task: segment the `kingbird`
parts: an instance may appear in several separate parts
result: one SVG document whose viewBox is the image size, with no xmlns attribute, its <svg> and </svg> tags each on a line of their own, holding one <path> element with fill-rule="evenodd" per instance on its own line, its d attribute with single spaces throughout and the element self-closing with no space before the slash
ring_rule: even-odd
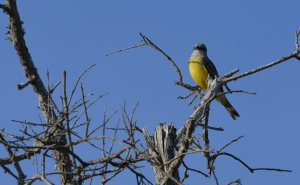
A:
<svg viewBox="0 0 300 185">
<path fill-rule="evenodd" d="M 208 58 L 207 53 L 207 49 L 205 45 L 206 44 L 199 43 L 194 46 L 193 51 L 189 59 L 189 71 L 192 78 L 196 83 L 202 90 L 206 91 L 208 87 L 208 75 L 213 79 L 219 76 L 219 75 L 215 66 L 212 61 Z M 215 99 L 219 102 L 224 106 L 234 120 L 238 117 L 240 117 L 238 113 L 230 103 L 226 97 L 225 95 L 220 95 Z M 224 92 L 223 87 L 220 88 L 220 93 Z"/>
</svg>

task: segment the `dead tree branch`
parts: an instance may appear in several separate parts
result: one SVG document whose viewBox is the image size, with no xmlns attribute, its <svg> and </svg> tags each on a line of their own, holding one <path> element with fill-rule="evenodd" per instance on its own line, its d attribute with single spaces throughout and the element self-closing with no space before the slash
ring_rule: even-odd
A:
<svg viewBox="0 0 300 185">
<path fill-rule="evenodd" d="M 116 127 L 109 126 L 114 129 L 113 136 L 105 135 L 96 135 L 100 128 L 104 128 L 106 132 L 111 133 L 111 131 L 106 124 L 112 119 L 109 117 L 104 125 L 92 128 L 88 110 L 92 106 L 105 95 L 101 95 L 93 101 L 89 100 L 90 95 L 86 95 L 82 83 L 80 90 L 80 99 L 73 102 L 78 91 L 77 88 L 82 78 L 95 64 L 91 65 L 79 75 L 73 88 L 69 95 L 67 91 L 67 76 L 65 71 L 63 76 L 62 83 L 61 109 L 54 101 L 51 95 L 61 82 L 50 88 L 49 79 L 49 73 L 47 73 L 48 79 L 48 88 L 45 86 L 36 69 L 24 39 L 24 32 L 17 7 L 16 0 L 6 0 L 4 4 L 0 6 L 9 17 L 9 32 L 12 42 L 24 71 L 27 82 L 19 85 L 19 90 L 31 85 L 37 97 L 40 109 L 45 119 L 45 123 L 36 123 L 24 121 L 17 121 L 23 129 L 19 130 L 22 136 L 5 133 L 1 131 L 0 144 L 4 146 L 8 152 L 8 158 L 0 158 L 0 164 L 3 169 L 14 178 L 18 180 L 19 184 L 32 184 L 38 180 L 46 184 L 54 184 L 48 180 L 50 175 L 58 175 L 60 178 L 60 184 L 66 185 L 71 184 L 80 185 L 85 181 L 101 175 L 103 184 L 107 183 L 113 178 L 123 171 L 127 169 L 135 175 L 141 185 L 151 184 L 149 180 L 138 171 L 140 167 L 136 164 L 146 159 L 141 157 L 144 151 L 138 149 L 137 145 L 140 141 L 135 138 L 135 132 L 140 131 L 132 117 L 126 119 L 125 128 L 119 128 L 119 121 Z M 38 166 L 36 174 L 27 179 L 18 161 L 28 160 L 35 155 L 36 164 L 42 166 L 40 173 Z M 77 154 L 74 147 L 79 145 L 86 145 L 99 153 L 100 150 L 104 155 L 90 160 Z M 45 161 L 49 159 L 55 159 L 55 171 L 48 170 Z M 127 137 L 124 139 L 118 139 L 116 134 L 120 131 L 124 132 L 120 135 Z M 16 173 L 6 165 L 14 164 Z M 105 140 L 103 147 L 98 143 Z M 54 152 L 53 156 L 47 153 Z M 11 140 L 5 140 L 9 136 Z M 43 161 L 39 164 L 37 160 Z"/>
<path fill-rule="evenodd" d="M 248 71 L 243 73 L 239 75 L 232 76 L 240 70 L 236 69 L 223 76 L 218 78 L 213 79 L 208 79 L 210 84 L 208 89 L 204 96 L 201 96 L 201 102 L 197 106 L 192 115 L 188 117 L 185 123 L 178 133 L 177 132 L 176 141 L 177 151 L 173 158 L 175 159 L 169 164 L 167 169 L 163 171 L 171 175 L 176 172 L 181 164 L 186 152 L 188 151 L 191 146 L 193 140 L 192 135 L 194 133 L 196 126 L 200 124 L 205 126 L 203 128 L 204 132 L 202 137 L 204 141 L 206 150 L 209 148 L 208 129 L 208 112 L 210 103 L 218 94 L 220 87 L 227 84 L 228 82 L 242 78 L 251 75 L 269 68 L 289 60 L 298 56 L 300 51 L 297 47 L 297 50 L 275 61 L 270 63 Z M 167 60 L 171 62 L 178 76 L 179 81 L 176 84 L 188 89 L 197 95 L 199 95 L 200 92 L 195 93 L 195 88 L 189 85 L 183 83 L 181 73 L 175 62 L 162 50 L 158 47 L 149 39 L 142 34 L 140 34 L 146 44 L 157 51 L 161 54 L 166 57 Z M 206 157 L 209 169 L 215 177 L 217 185 L 218 181 L 215 175 L 213 164 L 216 157 L 220 155 L 227 155 L 239 161 L 247 168 L 252 172 L 256 170 L 251 168 L 233 155 L 228 153 L 220 152 L 211 156 L 208 152 L 204 152 L 204 156 Z M 147 141 L 150 153 L 156 153 L 156 158 L 161 157 L 157 151 L 152 149 L 156 147 L 155 141 Z M 168 184 L 167 182 L 169 178 L 166 175 L 161 181 L 160 179 L 161 184 Z M 224 146 L 220 151 L 226 148 L 226 147 L 240 139 L 241 137 Z M 271 169 L 275 171 L 279 171 L 290 172 L 289 170 L 275 169 Z M 147 133 L 144 133 L 146 139 L 151 140 Z M 240 90 L 236 92 L 245 92 L 249 94 L 255 94 Z M 152 161 L 152 166 L 157 166 Z M 266 169 L 270 170 L 270 168 L 259 168 L 262 169 Z M 229 91 L 229 94 L 236 91 Z"/>
<path fill-rule="evenodd" d="M 252 168 L 242 160 L 234 155 L 226 152 L 222 152 L 218 153 L 212 156 L 212 160 L 215 161 L 216 158 L 223 155 L 228 156 L 238 161 L 239 162 L 245 167 L 252 173 L 254 173 L 256 171 L 262 170 L 266 171 L 270 171 L 287 172 L 293 172 L 290 170 L 285 169 L 273 168 Z"/>
<path fill-rule="evenodd" d="M 15 151 L 14 153 L 13 150 L 8 145 L 4 145 L 9 155 L 9 157 L 13 162 L 13 164 L 18 174 L 18 184 L 20 185 L 24 184 L 26 176 L 23 171 L 19 163 L 20 162 L 14 159 L 15 155 Z M 0 138 L 1 142 L 7 143 L 5 139 L 2 135 L 3 134 L 0 134 Z"/>
<path fill-rule="evenodd" d="M 232 81 L 248 76 L 264 70 L 279 64 L 287 61 L 293 58 L 294 58 L 299 55 L 300 51 L 300 50 L 297 50 L 276 60 L 270 63 L 259 67 L 243 73 L 239 75 L 228 78 L 223 80 L 224 85 L 225 84 L 231 81 Z"/>
<path fill-rule="evenodd" d="M 299 40 L 300 30 L 296 31 L 296 50 L 270 63 L 236 75 L 240 70 L 235 69 L 221 77 L 209 80 L 209 89 L 203 94 L 199 88 L 184 83 L 182 74 L 179 68 L 172 58 L 140 32 L 142 43 L 137 45 L 111 52 L 108 55 L 134 48 L 147 45 L 164 56 L 174 69 L 178 77 L 176 84 L 190 91 L 202 99 L 188 118 L 187 117 L 178 133 L 173 125 L 164 123 L 157 126 L 153 136 L 150 136 L 146 129 L 141 130 L 134 119 L 135 107 L 131 116 L 122 106 L 122 119 L 117 120 L 113 126 L 109 125 L 111 120 L 115 113 L 108 117 L 104 114 L 103 122 L 93 127 L 88 109 L 104 95 L 90 101 L 90 94 L 86 95 L 82 83 L 80 87 L 80 97 L 76 100 L 79 84 L 82 78 L 95 64 L 90 66 L 80 74 L 70 94 L 67 91 L 67 76 L 65 70 L 62 81 L 61 107 L 52 98 L 52 94 L 61 82 L 51 87 L 48 80 L 48 87 L 44 84 L 37 71 L 24 38 L 24 31 L 17 7 L 16 0 L 5 0 L 5 4 L 0 4 L 0 8 L 6 13 L 9 19 L 8 33 L 25 74 L 25 82 L 16 86 L 20 90 L 30 85 L 37 97 L 39 106 L 45 120 L 40 123 L 26 122 L 18 122 L 22 126 L 20 130 L 21 136 L 7 133 L 1 130 L 0 135 L 0 144 L 4 147 L 8 154 L 7 158 L 0 158 L 0 164 L 4 171 L 17 180 L 19 184 L 32 184 L 38 180 L 49 185 L 55 184 L 49 180 L 49 176 L 56 175 L 60 177 L 60 183 L 68 185 L 72 184 L 80 185 L 87 180 L 92 180 L 96 177 L 100 177 L 103 185 L 109 182 L 126 169 L 135 175 L 137 184 L 141 185 L 152 184 L 150 180 L 141 172 L 139 163 L 146 160 L 150 162 L 155 173 L 156 183 L 163 185 L 181 185 L 188 177 L 188 172 L 192 171 L 207 177 L 213 176 L 217 184 L 219 184 L 214 167 L 216 159 L 221 156 L 227 156 L 239 162 L 252 173 L 261 170 L 268 171 L 291 172 L 290 170 L 274 168 L 253 168 L 231 153 L 223 151 L 228 147 L 239 140 L 242 136 L 231 141 L 215 152 L 210 145 L 209 130 L 223 131 L 224 128 L 209 126 L 209 116 L 210 104 L 220 93 L 220 87 L 225 86 L 228 91 L 223 93 L 241 93 L 254 94 L 254 93 L 242 90 L 231 90 L 227 87 L 227 83 L 259 72 L 294 58 L 300 60 Z M 191 168 L 183 161 L 185 156 L 194 153 L 201 153 L 206 160 L 208 172 L 207 174 L 199 170 Z M 28 178 L 19 162 L 35 156 L 36 173 Z M 77 153 L 74 147 L 83 146 L 88 147 L 100 154 L 95 158 L 88 158 Z M 54 159 L 56 168 L 53 172 L 47 168 L 46 163 L 47 159 Z M 148 147 L 147 150 L 140 142 L 136 133 L 143 133 Z M 185 169 L 184 177 L 180 181 L 179 168 L 182 164 Z M 201 134 L 194 134 L 197 127 L 203 130 Z M 240 184 L 239 179 L 228 184 Z M 53 156 L 48 153 L 53 152 Z M 191 95 L 182 98 L 187 98 Z"/>
<path fill-rule="evenodd" d="M 16 0 L 6 0 L 4 4 L 7 14 L 9 18 L 9 31 L 13 45 L 16 51 L 20 61 L 20 63 L 24 69 L 25 75 L 32 87 L 37 96 L 38 100 L 39 106 L 48 124 L 53 124 L 57 123 L 57 118 L 56 114 L 54 110 L 52 101 L 49 97 L 47 90 L 44 85 L 38 73 L 28 49 L 24 37 L 25 33 L 23 29 L 22 24 L 17 7 Z M 72 177 L 71 162 L 70 158 L 68 154 L 65 150 L 55 150 L 54 153 L 56 160 L 56 164 L 59 171 L 66 172 L 61 175 L 61 184 L 72 184 Z M 61 130 L 57 130 L 55 137 L 60 137 L 58 138 L 63 144 L 67 143 L 66 138 L 58 132 Z"/>
</svg>

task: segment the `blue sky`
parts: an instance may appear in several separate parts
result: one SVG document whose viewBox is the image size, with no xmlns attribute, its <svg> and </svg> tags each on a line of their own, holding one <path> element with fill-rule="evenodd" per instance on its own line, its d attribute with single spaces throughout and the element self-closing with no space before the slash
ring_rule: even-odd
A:
<svg viewBox="0 0 300 185">
<path fill-rule="evenodd" d="M 176 96 L 188 94 L 186 90 L 173 84 L 177 77 L 173 68 L 161 55 L 150 48 L 144 47 L 105 57 L 110 51 L 132 45 L 140 42 L 139 32 L 143 33 L 173 58 L 182 71 L 184 82 L 194 84 L 188 73 L 187 61 L 195 43 L 204 42 L 208 48 L 208 54 L 215 64 L 220 74 L 224 74 L 237 67 L 242 72 L 270 62 L 293 51 L 295 47 L 294 33 L 300 25 L 299 14 L 300 1 L 296 0 L 278 1 L 240 1 L 236 0 L 215 2 L 211 1 L 150 1 L 146 2 L 136 1 L 57 1 L 37 1 L 29 0 L 18 2 L 21 17 L 24 22 L 27 44 L 41 76 L 46 83 L 46 71 L 50 71 L 52 84 L 62 79 L 62 71 L 67 70 L 70 84 L 74 83 L 79 73 L 93 63 L 97 63 L 96 67 L 84 77 L 84 85 L 87 92 L 92 92 L 96 94 L 110 93 L 93 108 L 92 113 L 94 123 L 102 119 L 104 109 L 111 113 L 118 109 L 125 101 L 129 110 L 139 103 L 136 119 L 141 127 L 146 127 L 152 132 L 156 124 L 163 122 L 172 122 L 179 129 L 184 121 L 193 111 L 187 100 L 178 100 Z M 285 63 L 249 77 L 228 84 L 232 89 L 258 92 L 256 96 L 241 94 L 232 94 L 227 97 L 242 116 L 236 121 L 231 120 L 224 108 L 216 103 L 212 104 L 210 118 L 212 125 L 224 127 L 225 131 L 221 133 L 211 132 L 211 145 L 217 149 L 232 139 L 242 135 L 246 136 L 240 141 L 227 150 L 240 157 L 252 167 L 270 167 L 291 169 L 294 173 L 258 172 L 252 174 L 235 161 L 224 157 L 217 160 L 216 169 L 221 185 L 241 177 L 243 184 L 266 184 L 279 185 L 284 184 L 295 185 L 299 183 L 300 170 L 299 159 L 299 109 L 300 99 L 297 95 L 300 90 L 298 83 L 300 63 L 294 59 Z M 11 119 L 34 121 L 38 122 L 40 114 L 35 96 L 30 87 L 18 92 L 15 85 L 26 80 L 14 50 L 9 42 L 5 40 L 7 16 L 1 13 L 0 18 L 0 59 L 1 105 L 0 127 L 13 133 L 17 128 Z M 196 168 L 205 169 L 201 154 L 196 154 L 188 160 Z M 200 180 L 204 184 L 215 184 L 212 180 L 193 174 L 188 184 L 197 184 Z M 124 173 L 113 184 L 120 182 L 131 184 L 135 181 Z M 0 170 L 0 177 L 7 184 L 14 182 Z M 144 171 L 148 176 L 152 176 L 151 170 L 148 166 Z M 5 154 L 1 151 L 1 157 Z"/>
</svg>

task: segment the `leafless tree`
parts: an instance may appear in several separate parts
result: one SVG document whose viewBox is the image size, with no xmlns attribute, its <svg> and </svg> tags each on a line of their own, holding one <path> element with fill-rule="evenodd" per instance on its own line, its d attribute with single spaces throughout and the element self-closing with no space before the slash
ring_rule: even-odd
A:
<svg viewBox="0 0 300 185">
<path fill-rule="evenodd" d="M 24 70 L 27 81 L 17 86 L 20 91 L 30 85 L 36 94 L 39 106 L 44 118 L 43 123 L 35 123 L 23 121 L 14 121 L 20 123 L 23 128 L 18 135 L 6 133 L 3 129 L 0 134 L 1 143 L 7 151 L 8 157 L 0 159 L 0 164 L 4 171 L 9 174 L 17 180 L 19 184 L 32 184 L 39 179 L 46 184 L 53 184 L 48 177 L 55 175 L 60 176 L 60 184 L 82 184 L 83 182 L 96 176 L 101 176 L 101 183 L 105 184 L 125 169 L 128 169 L 136 175 L 138 184 L 144 184 L 150 181 L 139 172 L 137 163 L 143 160 L 138 151 L 136 146 L 138 142 L 135 138 L 135 131 L 139 130 L 136 125 L 132 117 L 130 117 L 124 109 L 123 120 L 114 125 L 108 124 L 112 116 L 105 116 L 101 125 L 95 128 L 91 127 L 88 110 L 95 102 L 103 97 L 102 94 L 94 100 L 90 100 L 90 96 L 85 93 L 83 86 L 80 82 L 83 75 L 95 65 L 92 65 L 79 76 L 71 93 L 67 94 L 67 73 L 63 72 L 61 102 L 54 102 L 52 95 L 60 83 L 54 86 L 46 85 L 40 77 L 38 73 L 24 39 L 24 32 L 15 0 L 7 0 L 5 3 L 0 5 L 1 9 L 8 15 L 9 21 L 8 29 L 9 39 L 12 43 L 19 58 L 20 63 Z M 36 174 L 31 177 L 27 177 L 20 163 L 23 160 L 29 160 L 35 157 L 36 165 L 43 168 L 36 170 Z M 86 145 L 100 154 L 97 158 L 89 160 L 84 160 L 83 157 L 78 155 L 75 148 L 82 145 Z M 55 171 L 50 171 L 46 162 L 52 158 L 55 162 Z M 124 138 L 116 138 L 118 132 L 125 132 Z M 79 99 L 75 100 L 75 93 L 80 95 Z M 102 135 L 96 135 L 100 129 Z"/>
<path fill-rule="evenodd" d="M 48 73 L 48 84 L 44 83 L 38 73 L 24 39 L 24 31 L 17 7 L 16 0 L 6 0 L 0 7 L 7 15 L 9 19 L 8 31 L 9 37 L 18 56 L 25 73 L 26 81 L 17 86 L 19 90 L 31 86 L 36 94 L 39 106 L 44 118 L 41 123 L 13 120 L 22 127 L 19 133 L 10 134 L 1 128 L 0 135 L 1 146 L 7 151 L 7 157 L 0 158 L 0 164 L 3 170 L 20 184 L 32 184 L 38 181 L 48 184 L 54 184 L 51 177 L 55 176 L 60 178 L 60 184 L 82 184 L 88 180 L 92 183 L 95 176 L 100 178 L 100 184 L 106 184 L 124 170 L 130 171 L 136 178 L 136 184 L 144 184 L 179 185 L 184 184 L 190 172 L 195 172 L 205 177 L 214 177 L 216 184 L 219 184 L 214 166 L 216 159 L 220 156 L 227 156 L 239 162 L 252 173 L 259 170 L 265 170 L 285 172 L 290 172 L 290 170 L 273 168 L 257 168 L 251 167 L 238 157 L 226 151 L 227 147 L 236 142 L 244 136 L 241 136 L 227 143 L 222 147 L 216 150 L 211 148 L 209 141 L 209 130 L 223 131 L 223 129 L 209 125 L 209 110 L 210 104 L 219 94 L 221 85 L 227 87 L 227 83 L 240 79 L 292 59 L 300 60 L 299 37 L 300 30 L 296 32 L 295 51 L 273 62 L 237 75 L 238 69 L 233 70 L 224 76 L 209 80 L 209 89 L 204 94 L 199 88 L 183 83 L 183 77 L 179 68 L 173 60 L 168 55 L 145 36 L 141 33 L 142 43 L 134 46 L 116 51 L 111 53 L 123 51 L 127 49 L 143 46 L 148 46 L 154 49 L 164 56 L 174 67 L 178 77 L 176 84 L 188 90 L 192 94 L 180 98 L 184 99 L 190 96 L 201 97 L 201 101 L 191 114 L 177 131 L 173 124 L 165 123 L 158 124 L 153 135 L 149 134 L 146 128 L 140 129 L 134 118 L 135 108 L 130 115 L 125 106 L 121 108 L 122 115 L 120 120 L 113 123 L 112 119 L 115 115 L 105 115 L 99 127 L 92 125 L 89 113 L 90 107 L 105 95 L 101 95 L 95 98 L 85 92 L 81 79 L 94 65 L 89 67 L 79 75 L 71 92 L 67 93 L 67 72 L 63 71 L 62 80 L 53 86 L 49 85 L 50 75 Z M 184 160 L 185 156 L 200 152 L 206 160 L 207 166 L 207 172 L 191 168 Z M 140 170 L 142 162 L 149 162 L 155 175 L 156 183 L 151 182 Z M 34 175 L 28 176 L 21 164 L 23 160 L 34 161 L 37 170 Z M 80 147 L 89 147 L 91 151 L 100 154 L 95 158 L 86 160 L 84 156 L 79 154 Z M 61 85 L 62 93 L 59 100 L 55 102 L 52 96 L 57 90 Z M 252 94 L 254 93 L 241 90 L 231 90 L 227 88 L 227 93 L 234 93 L 238 92 Z M 227 184 L 241 184 L 241 180 L 237 179 Z M 55 163 L 55 169 L 50 168 L 49 163 L 52 159 Z M 197 127 L 202 130 L 202 134 L 194 131 Z M 179 167 L 183 165 L 184 171 L 180 173 Z"/>
</svg>

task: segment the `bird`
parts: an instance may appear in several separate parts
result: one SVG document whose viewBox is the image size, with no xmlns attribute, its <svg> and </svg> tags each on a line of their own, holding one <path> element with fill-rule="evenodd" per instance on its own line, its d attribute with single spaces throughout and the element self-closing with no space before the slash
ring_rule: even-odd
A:
<svg viewBox="0 0 300 185">
<path fill-rule="evenodd" d="M 192 78 L 196 83 L 202 90 L 207 91 L 208 85 L 208 75 L 213 79 L 219 76 L 218 72 L 215 66 L 211 60 L 209 58 L 207 54 L 207 48 L 205 44 L 201 43 L 197 43 L 194 47 L 191 55 L 188 62 L 189 71 Z M 216 100 L 224 106 L 229 113 L 231 117 L 235 120 L 239 117 L 240 117 L 239 113 L 238 113 L 228 100 L 224 94 L 217 97 L 216 96 Z M 220 94 L 224 92 L 223 88 L 221 85 L 220 92 Z"/>
</svg>

